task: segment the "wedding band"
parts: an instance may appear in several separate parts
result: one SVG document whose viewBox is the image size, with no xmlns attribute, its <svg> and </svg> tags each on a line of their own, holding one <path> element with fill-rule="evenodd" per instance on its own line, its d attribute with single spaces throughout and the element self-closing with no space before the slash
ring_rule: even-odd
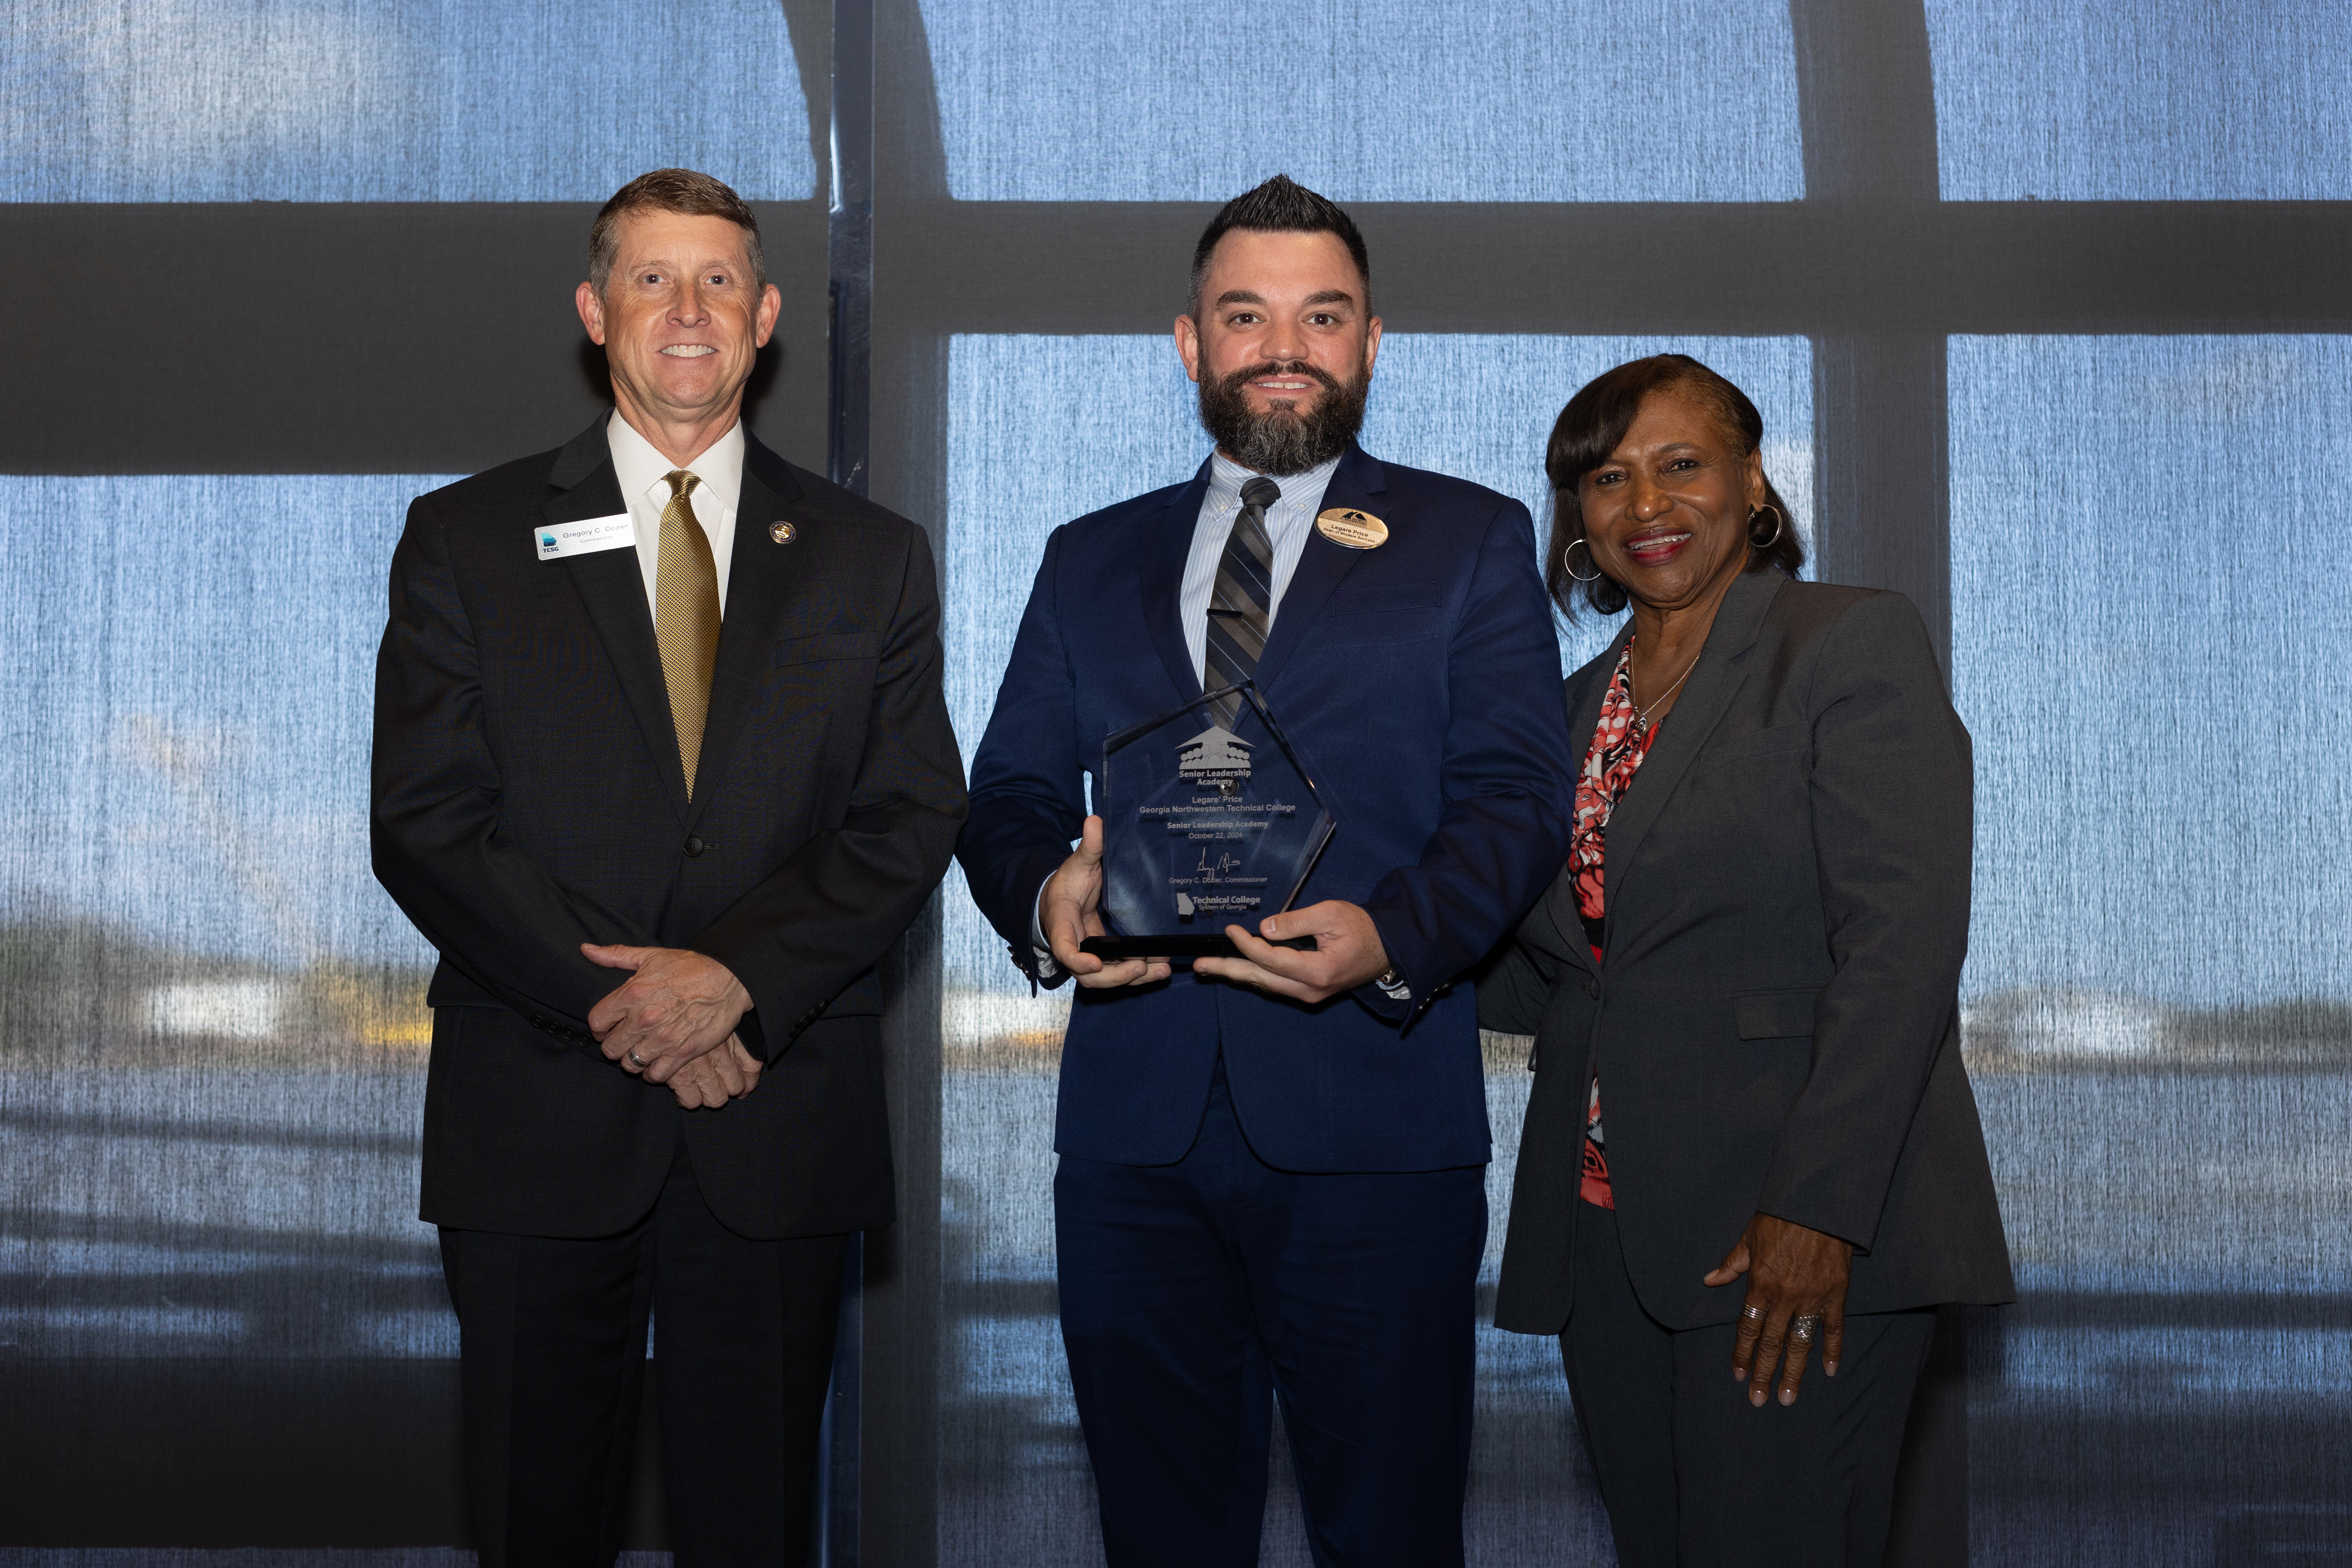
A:
<svg viewBox="0 0 2352 1568">
<path fill-rule="evenodd" d="M 1760 1321 L 1765 1315 L 1761 1309 L 1752 1304 L 1743 1305 L 1742 1313 L 1743 1317 L 1750 1321 Z"/>
<path fill-rule="evenodd" d="M 648 1065 L 647 1061 L 632 1049 L 627 1053 L 630 1063 L 642 1069 Z"/>
<path fill-rule="evenodd" d="M 1793 1318 L 1790 1324 L 1791 1338 L 1802 1342 L 1810 1342 L 1814 1339 L 1820 1324 L 1820 1318 L 1809 1315 Z"/>
</svg>

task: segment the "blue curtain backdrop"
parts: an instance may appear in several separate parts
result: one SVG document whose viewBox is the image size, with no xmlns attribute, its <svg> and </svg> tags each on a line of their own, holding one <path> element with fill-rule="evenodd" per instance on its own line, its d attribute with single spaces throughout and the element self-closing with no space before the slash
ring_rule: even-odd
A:
<svg viewBox="0 0 2352 1568">
<path fill-rule="evenodd" d="M 2215 305 L 2315 259 L 2247 246 L 2189 278 L 2135 224 L 2270 233 L 2352 201 L 2352 13 L 2335 0 L 1988 0 L 1316 2 L 1227 17 L 1167 0 L 879 0 L 874 494 L 931 527 L 943 568 L 950 703 L 968 753 L 982 731 L 1045 534 L 1066 519 L 1187 476 L 1207 452 L 1164 328 L 1207 206 L 1280 169 L 1364 211 L 1388 335 L 1364 441 L 1380 457 L 1465 475 L 1547 510 L 1541 444 L 1567 395 L 1611 363 L 1672 348 L 1738 381 L 1765 414 L 1767 464 L 1829 580 L 1876 581 L 1877 541 L 1900 539 L 1978 747 L 1978 870 L 1964 1029 L 2024 1300 L 1967 1326 L 1964 1548 L 1992 1565 L 2352 1561 L 2352 637 L 2340 498 L 2352 454 L 2352 290 L 2243 317 Z M 414 1220 L 428 952 L 372 882 L 363 833 L 369 678 L 390 550 L 407 499 L 466 465 L 426 454 L 375 472 L 304 473 L 228 448 L 207 472 L 147 473 L 131 428 L 100 464 L 14 458 L 0 486 L 0 1436 L 58 1469 L 202 1475 L 226 1431 L 293 1479 L 239 1513 L 64 1510 L 0 1489 L 0 1563 L 280 1565 L 333 1548 L 373 1568 L 461 1561 L 445 1430 L 455 1338 L 429 1229 Z M 823 200 L 824 5 L 22 0 L 0 16 L 0 199 L 12 247 L 74 232 L 68 213 L 169 204 L 582 204 L 661 163 L 705 167 L 763 202 Z M 1063 998 L 1029 996 L 952 876 L 909 951 L 893 1064 L 905 1218 L 868 1263 L 864 1560 L 870 1563 L 1052 1565 L 1099 1561 L 1091 1493 L 1054 1320 L 1050 1125 Z M 1601 1563 L 1609 1549 L 1549 1342 L 1483 1330 L 1470 1554 L 1479 1565 Z M 1829 189 L 1823 58 L 1849 41 L 1865 78 L 1909 83 L 1870 13 L 1908 18 L 1929 164 L 1900 205 L 1864 209 Z M 1523 1042 L 1488 1039 L 1496 1250 L 1527 1086 Z M 450 299 L 412 330 L 459 355 L 505 258 L 450 255 Z M 89 321 L 126 368 L 178 329 L 127 294 Z M 1909 376 L 1898 419 L 1840 378 L 1854 352 Z M 1307 1561 L 1280 1455 L 1265 1561 Z M 9 362 L 9 409 L 42 397 L 43 365 Z M 1851 299 L 1818 279 L 1886 246 Z M 1614 629 L 1562 623 L 1564 668 Z M 809 335 L 790 353 L 865 355 Z"/>
</svg>

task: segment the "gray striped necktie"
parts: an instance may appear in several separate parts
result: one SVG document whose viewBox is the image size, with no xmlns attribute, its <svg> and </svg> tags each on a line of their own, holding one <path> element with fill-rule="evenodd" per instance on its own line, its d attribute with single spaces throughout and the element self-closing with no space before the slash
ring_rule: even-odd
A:
<svg viewBox="0 0 2352 1568">
<path fill-rule="evenodd" d="M 1265 510 L 1281 499 L 1280 488 L 1262 475 L 1251 478 L 1240 488 L 1242 505 L 1219 564 L 1208 612 L 1204 687 L 1211 690 L 1254 678 L 1267 637 L 1272 605 L 1273 550 L 1265 526 Z M 1224 728 L 1233 729 L 1244 704 L 1238 694 L 1211 703 Z"/>
</svg>

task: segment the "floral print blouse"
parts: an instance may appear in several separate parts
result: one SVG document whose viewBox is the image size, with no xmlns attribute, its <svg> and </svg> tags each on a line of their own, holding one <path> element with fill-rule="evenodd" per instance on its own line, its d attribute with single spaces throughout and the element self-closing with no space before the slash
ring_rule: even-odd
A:
<svg viewBox="0 0 2352 1568">
<path fill-rule="evenodd" d="M 1663 721 L 1641 723 L 1631 689 L 1633 640 L 1630 637 L 1603 697 L 1599 721 L 1580 772 L 1575 794 L 1575 821 L 1569 859 L 1578 907 L 1596 963 L 1603 962 L 1599 938 L 1604 913 L 1605 829 L 1615 806 L 1629 788 Z M 1582 1201 L 1614 1208 L 1601 1115 L 1598 1077 L 1591 1087 L 1580 1193 Z"/>
</svg>

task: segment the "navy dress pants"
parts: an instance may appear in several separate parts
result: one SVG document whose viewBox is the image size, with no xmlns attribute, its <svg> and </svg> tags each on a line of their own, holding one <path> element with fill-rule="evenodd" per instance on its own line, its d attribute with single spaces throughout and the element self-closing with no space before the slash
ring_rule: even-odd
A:
<svg viewBox="0 0 2352 1568">
<path fill-rule="evenodd" d="M 1280 1399 L 1314 1560 L 1320 1568 L 1449 1568 L 1463 1562 L 1462 1511 L 1472 1433 L 1475 1289 L 1486 1224 L 1483 1167 L 1407 1173 L 1298 1173 L 1274 1169 L 1255 1156 L 1234 1110 L 1221 1062 L 1202 1125 L 1191 1151 L 1174 1166 L 1140 1167 L 1063 1157 L 1055 1179 L 1061 1321 L 1075 1394 L 1098 1489 L 1107 1558 L 1114 1568 L 1255 1568 L 1267 1490 L 1272 1403 Z"/>
<path fill-rule="evenodd" d="M 445 1275 L 460 1324 L 465 1466 L 475 1544 L 484 1568 L 610 1568 L 622 1544 L 651 1314 L 656 1324 L 656 1397 L 672 1546 L 679 1568 L 806 1563 L 813 1533 L 819 1434 L 831 1368 L 846 1236 L 757 1241 L 727 1230 L 704 1203 L 682 1143 L 654 1210 L 624 1234 L 583 1240 L 442 1228 Z"/>
<path fill-rule="evenodd" d="M 1576 1217 L 1573 1310 L 1560 1345 L 1571 1392 L 1623 1568 L 1879 1568 L 1891 1524 L 1895 1474 L 1909 1410 L 1937 1324 L 1936 1310 L 1847 1316 L 1839 1374 L 1825 1376 L 1817 1352 L 1809 1362 L 1794 1405 L 1780 1406 L 1775 1387 L 1763 1408 L 1751 1406 L 1746 1384 L 1733 1380 L 1736 1324 L 1671 1331 L 1643 1310 L 1626 1269 L 1614 1211 L 1585 1204 Z"/>
</svg>

